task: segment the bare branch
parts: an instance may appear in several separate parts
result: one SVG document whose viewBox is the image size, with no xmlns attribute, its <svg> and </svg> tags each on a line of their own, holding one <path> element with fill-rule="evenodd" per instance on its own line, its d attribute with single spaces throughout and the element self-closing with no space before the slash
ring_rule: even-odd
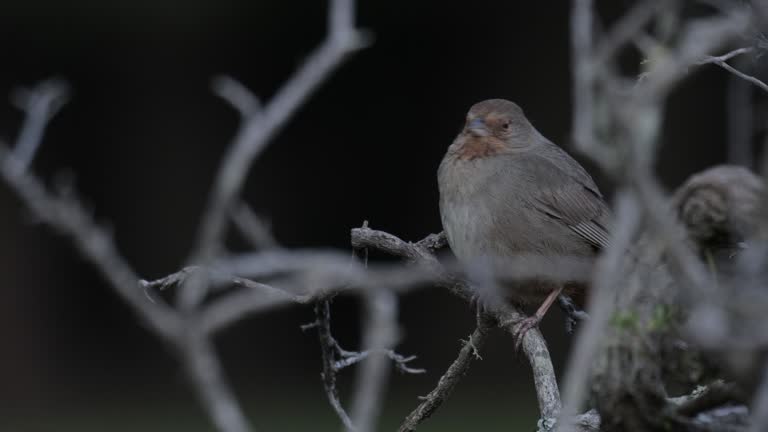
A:
<svg viewBox="0 0 768 432">
<path fill-rule="evenodd" d="M 316 301 L 315 308 L 316 320 L 310 324 L 302 326 L 303 331 L 312 328 L 317 328 L 322 357 L 323 369 L 321 375 L 326 394 L 332 407 L 342 421 L 347 430 L 357 430 L 340 402 L 336 385 L 336 374 L 343 369 L 367 359 L 371 354 L 384 355 L 392 361 L 400 372 L 414 374 L 425 373 L 424 369 L 410 368 L 407 363 L 417 358 L 414 356 L 405 357 L 391 350 L 383 349 L 367 350 L 360 352 L 344 350 L 333 336 L 331 330 L 330 307 L 331 297 L 329 296 Z"/>
<path fill-rule="evenodd" d="M 224 233 L 227 213 L 231 210 L 254 160 L 259 155 L 271 138 L 275 136 L 299 108 L 309 97 L 349 55 L 365 46 L 365 39 L 362 33 L 353 27 L 354 17 L 354 0 L 330 0 L 328 36 L 295 73 L 278 91 L 270 102 L 263 109 L 251 114 L 243 123 L 222 161 L 208 201 L 199 230 L 197 246 L 192 261 L 207 261 L 215 254 Z M 236 106 L 240 111 L 240 102 Z"/>
<path fill-rule="evenodd" d="M 232 393 L 223 379 L 218 361 L 205 334 L 196 334 L 174 310 L 159 302 L 146 301 L 139 287 L 149 288 L 149 284 L 140 280 L 116 249 L 109 233 L 95 224 L 90 215 L 76 200 L 72 193 L 56 196 L 48 192 L 40 180 L 26 171 L 42 137 L 48 120 L 55 113 L 63 99 L 63 85 L 49 82 L 39 86 L 29 97 L 28 119 L 16 152 L 12 153 L 4 146 L 0 146 L 0 174 L 14 192 L 35 215 L 38 219 L 71 238 L 83 257 L 92 263 L 113 288 L 162 339 L 178 349 L 181 358 L 186 364 L 204 407 L 209 413 L 215 425 L 223 432 L 246 432 L 250 429 Z M 181 278 L 157 282 L 158 286 L 178 282 Z"/>
<path fill-rule="evenodd" d="M 83 257 L 94 265 L 97 270 L 111 285 L 119 296 L 131 306 L 138 315 L 166 340 L 172 340 L 182 327 L 178 318 L 172 310 L 162 305 L 147 302 L 139 288 L 139 278 L 130 266 L 124 260 L 116 249 L 111 237 L 105 230 L 96 225 L 87 211 L 72 197 L 59 197 L 52 195 L 38 179 L 27 172 L 24 165 L 4 146 L 0 145 L 0 174 L 11 190 L 38 219 L 71 239 Z"/>
<path fill-rule="evenodd" d="M 264 284 L 241 278 L 235 278 L 236 283 L 248 289 L 228 294 L 206 305 L 199 313 L 200 328 L 207 333 L 215 333 L 247 317 L 283 306 L 293 304 L 308 304 L 313 300 L 313 296 L 294 295 L 286 291 Z"/>
<path fill-rule="evenodd" d="M 216 355 L 208 338 L 209 333 L 249 313 L 289 301 L 302 301 L 301 297 L 249 280 L 237 278 L 231 280 L 246 289 L 242 292 L 224 296 L 199 313 L 193 310 L 204 299 L 212 272 L 189 269 L 154 282 L 140 281 L 116 251 L 109 236 L 92 222 L 90 217 L 74 199 L 51 196 L 37 179 L 25 173 L 39 145 L 47 122 L 59 108 L 64 98 L 64 88 L 59 82 L 51 81 L 28 93 L 20 105 L 28 114 L 14 154 L 0 147 L 0 170 L 4 179 L 40 220 L 71 236 L 83 255 L 95 264 L 116 290 L 162 337 L 177 347 L 205 409 L 219 430 L 229 432 L 246 432 L 250 427 L 224 377 Z M 332 0 L 329 13 L 329 27 L 326 39 L 297 72 L 278 92 L 270 104 L 261 111 L 257 100 L 245 87 L 227 76 L 214 81 L 214 91 L 236 108 L 243 118 L 243 123 L 223 161 L 201 224 L 198 242 L 192 260 L 206 267 L 213 262 L 222 245 L 227 215 L 232 209 L 253 160 L 315 89 L 323 82 L 348 54 L 362 47 L 362 35 L 353 28 L 354 0 Z M 177 284 L 185 285 L 179 296 L 184 315 L 180 315 L 161 302 L 147 302 L 138 287 L 144 286 L 145 291 Z M 254 219 L 245 220 L 241 211 L 239 221 L 253 237 Z"/>
<path fill-rule="evenodd" d="M 245 203 L 241 202 L 231 213 L 232 220 L 237 228 L 256 250 L 270 249 L 278 247 L 278 243 L 272 234 L 268 223 L 261 218 Z"/>
<path fill-rule="evenodd" d="M 594 101 L 592 88 L 594 84 L 592 57 L 593 45 L 592 41 L 593 19 L 593 0 L 573 0 L 571 16 L 571 67 L 573 75 L 573 139 L 580 150 L 587 152 L 595 143 L 593 136 L 593 123 Z"/>
<path fill-rule="evenodd" d="M 611 29 L 607 34 L 600 38 L 594 50 L 594 58 L 590 60 L 589 56 L 583 57 L 582 61 L 592 61 L 595 74 L 617 55 L 622 46 L 630 42 L 642 33 L 643 28 L 648 24 L 661 8 L 668 6 L 673 2 L 666 0 L 642 0 L 634 5 L 631 10 L 624 14 L 619 21 Z M 591 6 L 581 5 L 578 14 L 585 14 L 579 16 L 580 26 L 586 26 L 591 19 L 586 17 L 593 14 L 586 9 L 591 10 Z M 586 48 L 580 47 L 580 51 L 586 53 Z"/>
<path fill-rule="evenodd" d="M 713 18 L 704 18 L 695 20 L 683 28 L 679 37 L 680 41 L 675 48 L 652 63 L 652 68 L 645 78 L 653 74 L 653 79 L 643 80 L 642 90 L 636 93 L 637 103 L 657 103 L 667 95 L 671 88 L 678 84 L 681 79 L 687 75 L 689 67 L 694 65 L 711 52 L 719 48 L 727 41 L 742 34 L 747 29 L 751 22 L 750 13 L 743 8 L 734 8 L 727 13 Z"/>
<path fill-rule="evenodd" d="M 333 367 L 338 371 L 358 363 L 366 359 L 372 352 L 386 355 L 393 363 L 398 371 L 402 373 L 413 374 L 421 374 L 426 372 L 426 370 L 421 368 L 413 368 L 407 365 L 410 362 L 417 359 L 417 356 L 413 355 L 409 356 L 404 356 L 392 350 L 364 351 L 360 352 L 346 351 L 339 348 L 342 359 L 335 362 Z"/>
<path fill-rule="evenodd" d="M 700 60 L 698 64 L 706 64 L 718 62 L 725 62 L 735 57 L 739 56 L 743 54 L 751 53 L 754 49 L 751 47 L 743 47 L 741 48 L 735 49 L 727 53 L 720 56 L 707 56 L 702 60 Z"/>
<path fill-rule="evenodd" d="M 426 249 L 433 253 L 440 249 L 444 248 L 448 245 L 446 233 L 441 232 L 437 234 L 430 234 L 426 237 L 418 242 L 417 245 L 418 246 Z"/>
<path fill-rule="evenodd" d="M 420 265 L 428 271 L 433 271 L 440 285 L 446 288 L 452 293 L 468 301 L 473 301 L 473 293 L 465 282 L 451 277 L 446 274 L 442 266 L 432 252 L 425 245 L 432 234 L 420 242 L 414 243 L 406 242 L 399 238 L 386 232 L 367 228 L 354 228 L 351 233 L 351 243 L 354 248 L 369 248 L 379 250 L 394 256 L 405 258 L 409 263 Z M 445 235 L 441 233 L 436 236 Z"/>
<path fill-rule="evenodd" d="M 231 77 L 226 75 L 222 75 L 214 78 L 212 81 L 212 91 L 236 109 L 244 120 L 258 116 L 261 111 L 261 104 L 258 98 L 248 90 L 245 85 Z"/>
<path fill-rule="evenodd" d="M 271 140 L 310 96 L 350 54 L 364 47 L 366 41 L 362 32 L 354 28 L 354 0 L 331 0 L 328 14 L 329 22 L 326 38 L 295 73 L 278 91 L 269 103 L 262 109 L 255 109 L 255 99 L 247 90 L 232 79 L 218 80 L 215 87 L 219 94 L 234 105 L 241 114 L 251 113 L 242 122 L 220 165 L 199 227 L 196 245 L 189 259 L 193 263 L 208 265 L 222 250 L 228 214 L 232 211 L 253 162 Z M 201 278 L 194 278 L 189 280 L 179 295 L 180 308 L 187 311 L 194 309 L 206 297 L 208 282 Z"/>
<path fill-rule="evenodd" d="M 768 84 L 767 84 L 755 77 L 742 72 L 727 63 L 728 60 L 739 55 L 751 52 L 754 48 L 739 48 L 721 56 L 713 57 L 715 56 L 706 56 L 698 62 L 699 65 L 710 64 L 714 64 L 724 69 L 737 77 L 749 82 L 760 88 L 764 91 L 768 92 Z"/>
<path fill-rule="evenodd" d="M 397 309 L 397 299 L 393 292 L 381 288 L 369 291 L 365 298 L 365 317 L 363 339 L 365 350 L 370 352 L 369 358 L 361 366 L 358 370 L 351 411 L 353 422 L 359 432 L 368 432 L 374 430 L 382 409 L 388 375 L 390 370 L 390 362 L 388 357 L 385 353 L 396 343 L 397 337 L 396 319 Z"/>
<path fill-rule="evenodd" d="M 697 414 L 717 408 L 743 399 L 743 396 L 734 384 L 725 382 L 718 380 L 706 386 L 699 386 L 690 394 L 675 398 L 668 398 L 669 403 L 675 407 L 678 414 L 691 417 Z"/>
<path fill-rule="evenodd" d="M 49 121 L 54 117 L 67 101 L 68 95 L 68 85 L 60 79 L 49 79 L 40 83 L 31 89 L 20 89 L 16 91 L 12 98 L 16 106 L 25 112 L 25 119 L 15 145 L 13 154 L 16 162 L 14 166 L 19 172 L 27 170 L 33 159 L 42 141 L 44 132 Z"/>
<path fill-rule="evenodd" d="M 198 331 L 194 327 L 188 328 L 181 347 L 182 358 L 187 366 L 188 373 L 194 382 L 194 387 L 203 403 L 203 407 L 219 431 L 226 432 L 247 432 L 251 429 L 234 394 L 227 383 L 218 358 L 205 332 Z"/>
<path fill-rule="evenodd" d="M 758 389 L 755 395 L 752 405 L 753 413 L 751 421 L 752 422 L 750 432 L 760 432 L 765 430 L 768 425 L 768 364 L 764 366 L 763 375 Z"/>
<path fill-rule="evenodd" d="M 572 420 L 581 407 L 589 389 L 596 388 L 594 400 L 607 430 L 640 429 L 659 425 L 659 417 L 651 418 L 666 406 L 659 365 L 650 359 L 659 349 L 659 337 L 646 328 L 635 332 L 632 340 L 622 336 L 621 330 L 606 327 L 615 311 L 639 314 L 645 319 L 655 310 L 672 302 L 674 290 L 689 287 L 704 296 L 714 288 L 708 272 L 690 248 L 668 205 L 668 201 L 653 176 L 652 169 L 665 99 L 672 88 L 686 77 L 691 66 L 704 63 L 722 63 L 748 50 L 736 50 L 720 57 L 706 57 L 712 52 L 747 30 L 753 20 L 747 7 L 725 7 L 705 18 L 682 19 L 679 8 L 661 8 L 675 2 L 641 1 L 602 37 L 593 42 L 591 32 L 595 14 L 591 0 L 572 0 L 572 51 L 574 91 L 573 131 L 578 146 L 626 186 L 612 232 L 612 246 L 599 261 L 588 310 L 591 318 L 579 334 L 565 378 L 565 394 L 561 423 L 568 430 L 579 430 Z M 620 73 L 618 54 L 622 45 L 639 38 L 659 47 L 646 63 L 648 71 L 637 84 Z M 640 246 L 630 248 L 640 223 L 652 237 Z M 672 423 L 691 421 L 673 416 L 667 417 Z M 651 23 L 656 33 L 652 36 L 645 34 Z"/>
<path fill-rule="evenodd" d="M 353 431 L 355 429 L 349 416 L 343 407 L 339 399 L 336 384 L 336 373 L 340 368 L 336 368 L 336 355 L 339 349 L 338 344 L 331 334 L 330 323 L 330 299 L 324 299 L 315 304 L 316 323 L 322 356 L 322 362 L 323 366 L 321 376 L 328 399 L 332 407 L 341 420 L 347 430 Z"/>
<path fill-rule="evenodd" d="M 523 338 L 522 349 L 528 360 L 532 369 L 537 398 L 541 417 L 544 421 L 556 420 L 562 408 L 559 390 L 554 369 L 546 343 L 539 329 L 535 328 L 528 331 Z M 513 321 L 505 328 L 510 334 L 514 334 L 515 324 L 526 317 L 522 312 L 516 309 L 513 313 Z"/>
<path fill-rule="evenodd" d="M 602 336 L 613 310 L 611 291 L 612 287 L 625 276 L 622 272 L 621 261 L 631 243 L 639 224 L 637 204 L 630 196 L 620 195 L 618 200 L 617 223 L 614 227 L 609 248 L 599 260 L 593 285 L 594 292 L 587 309 L 590 315 L 590 319 L 577 335 L 574 345 L 574 350 L 567 364 L 564 385 L 564 406 L 560 418 L 561 423 L 568 424 L 580 409 L 587 393 L 591 367 Z"/>
</svg>

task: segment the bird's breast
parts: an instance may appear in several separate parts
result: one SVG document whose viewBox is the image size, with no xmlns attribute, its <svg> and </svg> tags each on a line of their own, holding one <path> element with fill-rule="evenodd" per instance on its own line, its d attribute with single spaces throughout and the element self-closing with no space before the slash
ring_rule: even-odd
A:
<svg viewBox="0 0 768 432">
<path fill-rule="evenodd" d="M 474 159 L 470 160 L 447 156 L 441 164 L 438 177 L 440 192 L 440 208 L 442 223 L 452 250 L 457 257 L 465 263 L 491 252 L 492 242 L 487 241 L 494 231 L 494 212 L 486 195 L 488 182 L 492 180 L 488 174 L 492 173 L 487 159 Z"/>
<path fill-rule="evenodd" d="M 579 255 L 582 251 L 575 251 L 570 245 L 580 243 L 569 241 L 576 235 L 564 225 L 534 208 L 530 190 L 537 188 L 536 179 L 527 173 L 524 166 L 510 166 L 508 159 L 494 158 L 467 160 L 446 156 L 441 165 L 438 176 L 441 218 L 449 243 L 457 258 L 466 263 L 485 257 L 509 257 L 521 255 Z"/>
</svg>

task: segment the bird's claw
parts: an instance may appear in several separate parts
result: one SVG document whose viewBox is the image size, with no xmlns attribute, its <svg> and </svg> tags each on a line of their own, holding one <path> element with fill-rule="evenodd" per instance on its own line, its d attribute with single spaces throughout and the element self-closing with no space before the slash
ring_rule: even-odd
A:
<svg viewBox="0 0 768 432">
<path fill-rule="evenodd" d="M 538 326 L 542 318 L 537 315 L 533 315 L 522 320 L 517 323 L 514 327 L 512 332 L 513 338 L 515 341 L 515 349 L 519 351 L 522 345 L 523 338 L 528 331 Z"/>
</svg>

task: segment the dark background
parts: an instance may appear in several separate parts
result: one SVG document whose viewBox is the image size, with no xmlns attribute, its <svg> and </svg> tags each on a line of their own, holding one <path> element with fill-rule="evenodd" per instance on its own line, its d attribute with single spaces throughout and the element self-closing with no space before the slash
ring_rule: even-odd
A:
<svg viewBox="0 0 768 432">
<path fill-rule="evenodd" d="M 73 90 L 71 101 L 53 122 L 33 168 L 51 185 L 63 174 L 72 176 L 82 197 L 100 221 L 113 226 L 119 248 L 142 277 L 155 278 L 174 271 L 185 262 L 218 162 L 238 126 L 236 113 L 209 91 L 212 76 L 231 73 L 266 101 L 324 35 L 326 3 L 297 0 L 166 0 L 154 2 L 7 0 L 0 4 L 0 95 L 55 75 L 68 80 Z M 440 229 L 435 176 L 439 160 L 459 129 L 471 103 L 497 96 L 518 102 L 542 134 L 569 149 L 570 93 L 568 2 L 432 1 L 368 0 L 359 5 L 358 22 L 375 35 L 374 45 L 350 59 L 307 103 L 252 168 L 243 197 L 272 223 L 276 237 L 287 246 L 349 248 L 349 229 L 368 219 L 372 225 L 413 241 Z M 0 431 L 210 430 L 177 362 L 65 239 L 35 223 L 3 184 L 0 198 Z M 259 430 L 338 430 L 319 381 L 320 357 L 314 332 L 302 333 L 298 326 L 312 320 L 311 307 L 290 307 L 241 322 L 216 338 L 228 374 Z M 425 376 L 394 376 L 385 418 L 388 431 L 430 390 L 473 327 L 473 315 L 466 305 L 438 289 L 425 289 L 401 297 L 402 353 L 420 355 L 414 365 L 430 370 Z M 423 430 L 465 430 L 465 424 L 483 419 L 489 430 L 531 429 L 537 415 L 529 366 L 513 352 L 511 339 L 500 335 L 493 339 L 454 397 Z M 711 65 L 696 72 L 670 99 L 658 169 L 663 185 L 672 188 L 693 172 L 726 160 L 725 73 Z M 341 297 L 333 304 L 334 329 L 347 349 L 358 347 L 358 304 L 354 298 Z M 569 348 L 558 311 L 542 324 L 559 371 Z M 23 117 L 5 98 L 0 100 L 0 139 L 13 141 Z M 600 10 L 609 21 L 632 2 L 602 1 Z M 612 185 L 592 165 L 586 164 L 607 193 Z M 342 373 L 342 390 L 347 390 L 352 370 Z"/>
</svg>

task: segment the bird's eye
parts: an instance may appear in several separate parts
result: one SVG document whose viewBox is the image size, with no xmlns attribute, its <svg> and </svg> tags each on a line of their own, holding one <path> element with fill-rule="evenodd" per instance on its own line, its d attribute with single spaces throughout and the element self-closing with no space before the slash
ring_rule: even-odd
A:
<svg viewBox="0 0 768 432">
<path fill-rule="evenodd" d="M 511 126 L 512 125 L 508 122 L 506 122 L 502 124 L 502 128 L 505 130 L 509 130 Z"/>
</svg>

